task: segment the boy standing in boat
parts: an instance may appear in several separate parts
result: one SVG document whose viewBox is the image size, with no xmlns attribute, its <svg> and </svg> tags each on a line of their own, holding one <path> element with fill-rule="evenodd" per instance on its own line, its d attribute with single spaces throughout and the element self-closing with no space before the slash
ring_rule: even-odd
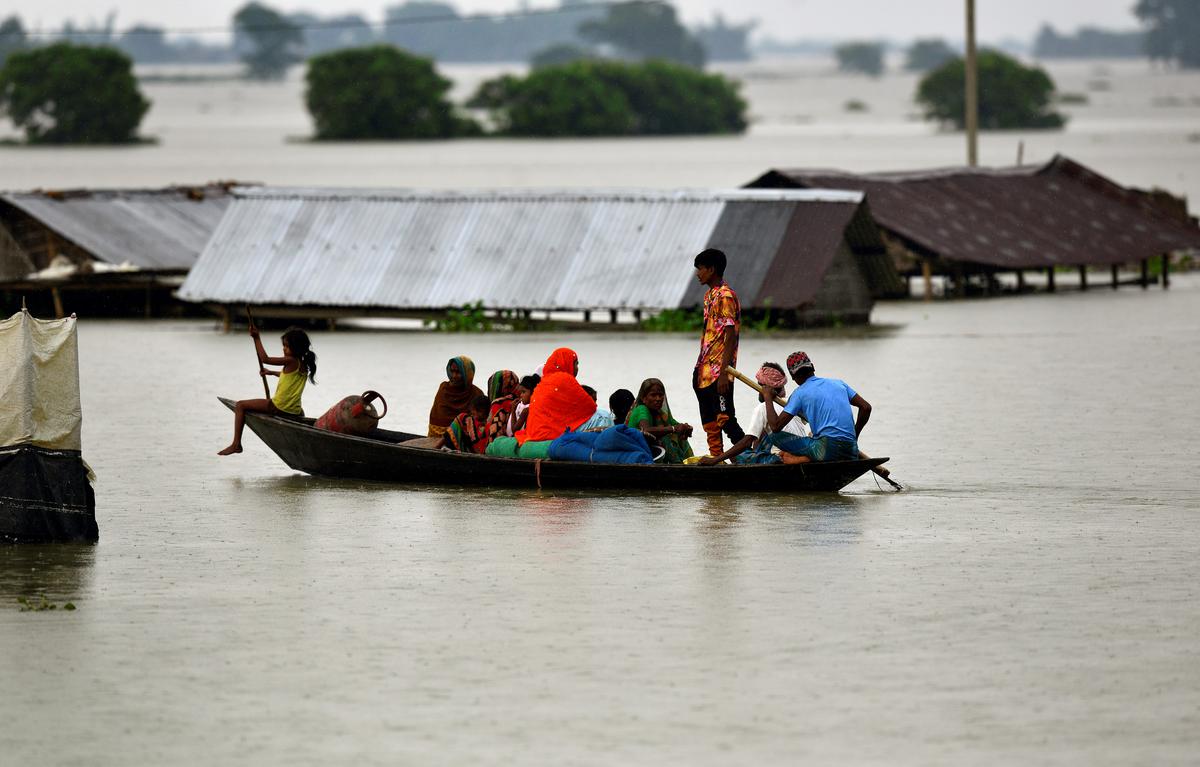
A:
<svg viewBox="0 0 1200 767">
<path fill-rule="evenodd" d="M 724 252 L 709 248 L 695 256 L 694 264 L 698 281 L 709 288 L 703 299 L 704 328 L 702 333 L 700 353 L 693 374 L 693 387 L 698 401 L 701 420 L 707 439 L 710 455 L 716 456 L 723 453 L 722 431 L 736 444 L 745 436 L 736 419 L 731 377 L 724 372 L 726 367 L 736 365 L 740 325 L 740 303 L 736 294 L 724 280 L 727 259 Z"/>
</svg>

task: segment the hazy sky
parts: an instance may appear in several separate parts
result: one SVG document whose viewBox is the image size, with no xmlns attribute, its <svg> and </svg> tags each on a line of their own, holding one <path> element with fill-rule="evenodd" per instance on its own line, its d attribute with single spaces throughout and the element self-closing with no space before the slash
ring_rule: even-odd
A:
<svg viewBox="0 0 1200 767">
<path fill-rule="evenodd" d="M 688 23 L 707 20 L 720 9 L 730 21 L 761 20 L 758 33 L 780 38 L 878 38 L 907 39 L 920 36 L 962 37 L 964 0 L 675 0 L 674 4 Z M 79 22 L 100 21 L 111 11 L 116 11 L 118 29 L 143 21 L 170 28 L 223 26 L 246 0 L 208 0 L 204 2 L 164 0 L 6 0 L 0 8 L 0 17 L 14 12 L 22 17 L 27 27 L 58 28 L 66 18 Z M 1069 32 L 1082 25 L 1129 29 L 1137 25 L 1131 10 L 1135 0 L 976 0 L 979 39 L 1031 38 L 1043 21 Z M 308 10 L 321 15 L 358 11 L 372 21 L 382 19 L 384 7 L 399 0 L 266 0 L 267 4 L 282 10 Z M 520 0 L 448 0 L 462 12 L 492 12 L 514 10 Z M 556 0 L 531 0 L 526 4 L 532 7 L 557 6 Z"/>
</svg>

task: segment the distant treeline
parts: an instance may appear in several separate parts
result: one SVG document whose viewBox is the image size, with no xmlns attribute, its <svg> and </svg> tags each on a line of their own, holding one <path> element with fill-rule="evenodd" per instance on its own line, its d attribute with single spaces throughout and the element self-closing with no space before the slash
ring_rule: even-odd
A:
<svg viewBox="0 0 1200 767">
<path fill-rule="evenodd" d="M 1073 35 L 1059 34 L 1051 25 L 1043 25 L 1034 42 L 1033 55 L 1038 58 L 1048 59 L 1061 58 L 1139 58 L 1147 56 L 1146 35 L 1143 31 L 1114 31 L 1090 27 L 1082 27 Z"/>
<path fill-rule="evenodd" d="M 585 46 L 587 42 L 579 35 L 580 24 L 603 19 L 607 11 L 594 0 L 559 0 L 559 6 L 531 12 L 521 7 L 506 15 L 473 16 L 461 14 L 452 3 L 429 0 L 408 0 L 385 8 L 383 25 L 373 24 L 360 14 L 321 16 L 307 12 L 281 13 L 282 18 L 298 29 L 302 37 L 300 56 L 305 58 L 337 50 L 386 43 L 444 62 L 509 62 L 530 60 L 535 53 L 556 45 Z M 115 14 L 110 14 L 103 23 L 80 26 L 68 21 L 54 37 L 81 45 L 106 45 L 120 49 L 140 64 L 237 62 L 246 43 L 236 35 L 233 45 L 212 44 L 193 38 L 169 38 L 167 29 L 143 23 L 119 33 L 115 28 Z M 749 60 L 748 36 L 756 23 L 732 24 L 717 15 L 710 24 L 695 26 L 689 30 L 703 48 L 707 61 Z M 26 48 L 42 41 L 28 36 L 19 18 L 9 17 L 9 29 Z"/>
</svg>

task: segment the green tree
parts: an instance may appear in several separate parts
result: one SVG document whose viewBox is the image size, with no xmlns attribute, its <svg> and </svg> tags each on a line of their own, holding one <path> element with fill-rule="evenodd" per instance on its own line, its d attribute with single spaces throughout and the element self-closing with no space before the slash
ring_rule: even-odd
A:
<svg viewBox="0 0 1200 767">
<path fill-rule="evenodd" d="M 317 138 L 339 140 L 374 139 L 428 139 L 479 134 L 476 123 L 456 115 L 453 105 L 445 98 L 453 83 L 436 73 L 432 60 L 410 55 L 388 44 L 330 52 L 310 59 L 307 75 L 306 105 L 315 122 Z"/>
<path fill-rule="evenodd" d="M 738 86 L 719 75 L 709 75 L 681 65 L 660 61 L 633 63 L 606 61 L 582 61 L 534 70 L 526 78 L 507 76 L 483 83 L 469 104 L 490 109 L 498 131 L 512 135 L 533 136 L 667 135 L 741 132 L 746 126 L 745 103 L 738 92 Z"/>
<path fill-rule="evenodd" d="M 1143 23 L 1149 26 L 1146 38 L 1146 50 L 1152 59 L 1173 62 L 1183 68 L 1200 68 L 1200 3 L 1195 0 L 1139 0 L 1133 11 Z"/>
<path fill-rule="evenodd" d="M 24 133 L 30 144 L 87 144 L 126 143 L 135 141 L 138 127 L 150 104 L 139 91 L 128 56 L 113 48 L 80 46 L 59 43 L 12 54 L 0 70 L 0 107 Z"/>
<path fill-rule="evenodd" d="M 9 17 L 0 23 L 0 67 L 4 64 L 9 55 L 24 49 L 27 43 L 25 30 L 19 17 L 14 15 Z"/>
<path fill-rule="evenodd" d="M 235 38 L 234 47 L 247 69 L 247 76 L 253 79 L 268 80 L 283 78 L 289 66 L 300 61 L 304 40 L 302 30 L 272 8 L 252 1 L 241 8 L 233 17 Z"/>
<path fill-rule="evenodd" d="M 1051 110 L 1056 86 L 1045 71 L 1035 66 L 1025 66 L 1015 59 L 997 51 L 983 50 L 978 57 L 979 126 L 983 129 L 1058 128 L 1065 124 L 1065 117 Z M 962 58 L 956 58 L 926 75 L 919 83 L 916 99 L 924 108 L 926 118 L 963 129 L 965 124 L 965 67 Z"/>
<path fill-rule="evenodd" d="M 644 59 L 663 59 L 698 68 L 703 67 L 706 57 L 704 46 L 679 23 L 674 7 L 664 2 L 646 2 L 636 0 L 610 6 L 604 19 L 586 21 L 578 26 L 580 37 L 597 44 L 609 44 L 628 56 Z"/>
<path fill-rule="evenodd" d="M 879 77 L 883 71 L 883 47 L 880 43 L 868 42 L 851 42 L 837 46 L 834 50 L 838 63 L 838 69 L 843 72 L 868 74 L 873 77 Z"/>
<path fill-rule="evenodd" d="M 936 68 L 955 58 L 958 54 L 941 39 L 917 39 L 906 51 L 906 57 L 905 70 L 913 72 L 925 72 Z"/>
</svg>

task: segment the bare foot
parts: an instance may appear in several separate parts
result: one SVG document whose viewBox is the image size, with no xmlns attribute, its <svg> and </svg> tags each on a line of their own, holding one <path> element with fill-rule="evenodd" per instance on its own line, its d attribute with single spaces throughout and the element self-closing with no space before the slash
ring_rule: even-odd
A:
<svg viewBox="0 0 1200 767">
<path fill-rule="evenodd" d="M 781 451 L 780 456 L 782 463 L 791 465 L 808 463 L 812 460 L 807 456 L 801 456 Z"/>
<path fill-rule="evenodd" d="M 241 445 L 236 445 L 233 444 L 218 452 L 218 456 L 226 456 L 234 454 L 243 452 L 243 449 Z"/>
</svg>

